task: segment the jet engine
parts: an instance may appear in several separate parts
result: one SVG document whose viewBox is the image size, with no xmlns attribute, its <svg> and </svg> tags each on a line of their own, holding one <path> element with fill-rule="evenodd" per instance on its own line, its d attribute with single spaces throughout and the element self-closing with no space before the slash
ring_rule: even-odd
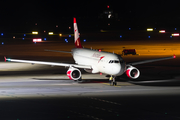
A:
<svg viewBox="0 0 180 120">
<path fill-rule="evenodd" d="M 84 69 L 86 72 L 91 73 L 99 73 L 99 71 L 97 67 L 97 66 L 92 65 L 92 67 L 91 65 L 92 69 Z"/>
<path fill-rule="evenodd" d="M 80 70 L 76 68 L 70 67 L 67 72 L 67 76 L 72 80 L 76 80 L 74 81 L 79 80 L 81 79 L 81 71 Z"/>
<path fill-rule="evenodd" d="M 86 72 L 91 73 L 92 73 L 92 69 L 84 69 Z"/>
<path fill-rule="evenodd" d="M 139 77 L 140 73 L 140 71 L 136 68 L 132 66 L 129 66 L 126 71 L 126 75 L 130 78 L 135 79 Z"/>
</svg>

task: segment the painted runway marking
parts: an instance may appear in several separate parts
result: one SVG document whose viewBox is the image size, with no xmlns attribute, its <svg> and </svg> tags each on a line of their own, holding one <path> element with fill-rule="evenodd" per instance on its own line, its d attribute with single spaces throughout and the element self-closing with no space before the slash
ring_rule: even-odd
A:
<svg viewBox="0 0 180 120">
<path fill-rule="evenodd" d="M 97 120 L 103 120 L 103 119 L 90 115 L 78 112 L 70 110 L 70 112 L 74 113 L 75 114 L 86 116 L 86 117 L 91 118 Z"/>
<path fill-rule="evenodd" d="M 87 97 L 93 100 L 98 100 L 96 101 L 104 102 L 112 104 L 121 105 L 121 104 L 114 102 L 113 102 L 106 100 L 101 99 L 92 97 Z"/>
<path fill-rule="evenodd" d="M 71 84 L 50 84 L 53 85 L 73 85 Z"/>
<path fill-rule="evenodd" d="M 101 83 L 109 86 L 120 87 L 122 86 L 115 85 L 117 86 L 111 85 L 108 83 Z"/>
</svg>

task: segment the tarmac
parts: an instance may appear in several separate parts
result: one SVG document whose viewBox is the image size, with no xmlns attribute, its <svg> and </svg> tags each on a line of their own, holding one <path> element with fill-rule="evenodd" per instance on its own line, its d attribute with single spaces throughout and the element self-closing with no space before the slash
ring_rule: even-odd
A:
<svg viewBox="0 0 180 120">
<path fill-rule="evenodd" d="M 180 72 L 179 53 L 177 45 L 176 55 L 176 59 L 140 65 L 136 66 L 141 72 L 141 76 L 136 80 L 129 79 L 125 74 L 121 76 L 119 80 L 117 80 L 117 86 L 110 86 L 108 78 L 104 75 L 87 73 L 81 69 L 83 81 L 81 84 L 68 79 L 66 75 L 67 68 L 61 67 L 41 65 L 34 64 L 34 65 L 23 63 L 4 62 L 3 56 L 19 59 L 39 60 L 48 61 L 73 63 L 71 55 L 59 54 L 61 53 L 44 52 L 44 49 L 64 50 L 66 50 L 74 46 L 63 47 L 65 46 L 59 47 L 59 43 L 46 43 L 26 45 L 20 47 L 14 45 L 8 50 L 9 45 L 1 47 L 0 77 L 0 118 L 3 119 L 28 120 L 37 119 L 49 120 L 56 119 L 87 119 L 106 120 L 113 119 L 117 120 L 122 119 L 129 119 L 140 120 L 144 119 L 151 120 L 180 120 L 180 109 L 179 111 L 180 104 Z M 171 56 L 172 52 L 168 52 L 164 54 L 159 53 L 163 47 L 164 44 L 155 46 L 148 54 L 143 54 L 143 52 L 137 44 L 132 47 L 138 50 L 139 55 L 134 55 L 123 56 L 124 60 L 128 62 Z M 111 44 L 112 47 L 106 44 L 102 46 L 102 47 L 110 52 L 114 50 L 118 52 L 120 47 Z M 144 52 L 148 50 L 148 45 L 143 45 Z M 173 45 L 165 49 L 173 48 L 175 46 Z M 126 48 L 133 48 L 126 46 Z M 121 47 L 125 45 L 125 42 Z M 34 51 L 30 51 L 31 48 Z"/>
</svg>

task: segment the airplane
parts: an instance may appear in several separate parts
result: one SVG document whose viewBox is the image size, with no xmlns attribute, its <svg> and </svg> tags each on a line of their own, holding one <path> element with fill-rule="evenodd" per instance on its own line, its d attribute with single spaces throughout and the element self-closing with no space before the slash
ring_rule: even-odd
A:
<svg viewBox="0 0 180 120">
<path fill-rule="evenodd" d="M 83 68 L 86 72 L 91 73 L 101 73 L 105 74 L 109 76 L 110 86 L 113 81 L 113 85 L 117 85 L 115 78 L 122 75 L 122 74 L 126 73 L 126 74 L 129 78 L 136 79 L 140 76 L 140 72 L 134 65 L 142 64 L 152 62 L 158 61 L 172 59 L 177 57 L 175 55 L 170 57 L 160 58 L 148 60 L 144 60 L 144 61 L 130 63 L 126 64 L 126 63 L 120 55 L 113 53 L 103 51 L 99 50 L 96 50 L 85 48 L 82 47 L 80 40 L 78 29 L 76 21 L 76 18 L 73 18 L 74 28 L 74 40 L 76 48 L 74 48 L 70 51 L 63 51 L 49 50 L 45 50 L 47 51 L 58 52 L 71 53 L 75 62 L 75 64 L 61 63 L 52 62 L 36 61 L 25 60 L 13 59 L 8 58 L 4 57 L 6 62 L 7 61 L 18 62 L 36 64 L 41 64 L 55 66 L 62 66 L 69 67 L 69 68 L 66 73 L 69 78 L 70 79 L 75 81 L 82 82 L 82 78 L 81 71 L 78 69 Z"/>
</svg>

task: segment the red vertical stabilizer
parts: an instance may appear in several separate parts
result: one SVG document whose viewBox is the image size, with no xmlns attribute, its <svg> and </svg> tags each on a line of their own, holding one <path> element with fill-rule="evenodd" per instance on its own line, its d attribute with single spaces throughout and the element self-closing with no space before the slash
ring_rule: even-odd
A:
<svg viewBox="0 0 180 120">
<path fill-rule="evenodd" d="M 76 21 L 76 18 L 74 18 L 74 38 L 75 46 L 78 48 L 82 48 L 82 46 L 80 41 L 78 29 Z"/>
</svg>

